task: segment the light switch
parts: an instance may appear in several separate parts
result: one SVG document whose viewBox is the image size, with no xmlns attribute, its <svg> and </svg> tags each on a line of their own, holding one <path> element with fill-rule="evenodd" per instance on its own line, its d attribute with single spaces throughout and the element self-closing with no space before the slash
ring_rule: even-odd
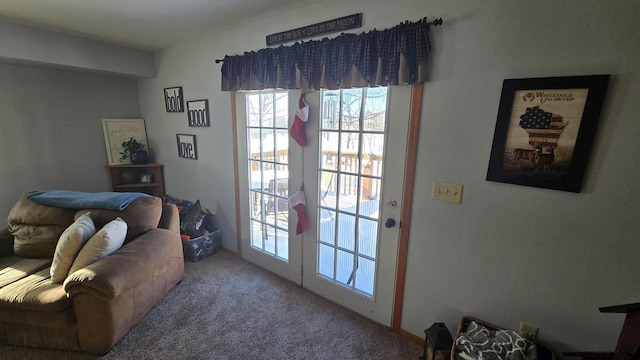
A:
<svg viewBox="0 0 640 360">
<path fill-rule="evenodd" d="M 432 199 L 447 202 L 461 204 L 463 185 L 459 184 L 450 183 L 434 181 L 433 186 Z"/>
</svg>

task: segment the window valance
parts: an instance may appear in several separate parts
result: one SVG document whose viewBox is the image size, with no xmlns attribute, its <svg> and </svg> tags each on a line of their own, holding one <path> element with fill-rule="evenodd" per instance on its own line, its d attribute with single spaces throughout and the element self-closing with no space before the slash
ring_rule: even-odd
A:
<svg viewBox="0 0 640 360">
<path fill-rule="evenodd" d="M 425 81 L 427 77 L 428 62 L 431 49 L 429 30 L 431 23 L 425 19 L 415 22 L 406 22 L 382 31 L 374 30 L 359 34 L 343 34 L 335 38 L 304 42 L 275 48 L 267 48 L 234 56 L 225 56 L 222 68 L 222 91 L 259 90 L 271 88 L 292 89 L 330 89 L 411 84 Z"/>
</svg>

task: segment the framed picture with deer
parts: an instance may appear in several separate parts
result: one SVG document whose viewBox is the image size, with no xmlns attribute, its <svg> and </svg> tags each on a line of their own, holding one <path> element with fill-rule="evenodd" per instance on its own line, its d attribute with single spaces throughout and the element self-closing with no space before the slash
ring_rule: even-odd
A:
<svg viewBox="0 0 640 360">
<path fill-rule="evenodd" d="M 491 181 L 574 192 L 580 192 L 600 114 L 602 109 L 610 75 L 588 75 L 580 76 L 515 79 L 504 79 L 486 180 Z"/>
</svg>

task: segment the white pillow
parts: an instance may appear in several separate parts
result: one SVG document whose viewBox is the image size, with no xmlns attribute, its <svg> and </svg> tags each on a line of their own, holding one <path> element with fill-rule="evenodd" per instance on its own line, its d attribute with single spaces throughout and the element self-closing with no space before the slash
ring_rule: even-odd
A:
<svg viewBox="0 0 640 360">
<path fill-rule="evenodd" d="M 69 274 L 81 269 L 99 259 L 110 255 L 121 247 L 125 239 L 127 232 L 127 224 L 119 217 L 108 223 L 93 236 L 88 240 L 77 256 L 70 269 Z"/>
<path fill-rule="evenodd" d="M 89 213 L 86 213 L 81 216 L 62 233 L 57 243 L 50 270 L 51 281 L 54 283 L 61 283 L 66 278 L 75 259 L 82 247 L 96 232 L 95 226 Z"/>
</svg>

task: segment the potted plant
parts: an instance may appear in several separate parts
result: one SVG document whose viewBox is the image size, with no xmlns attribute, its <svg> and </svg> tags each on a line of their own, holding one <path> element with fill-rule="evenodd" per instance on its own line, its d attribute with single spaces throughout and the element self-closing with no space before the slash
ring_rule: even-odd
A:
<svg viewBox="0 0 640 360">
<path fill-rule="evenodd" d="M 120 152 L 121 156 L 120 160 L 125 160 L 128 158 L 130 159 L 132 164 L 143 164 L 148 163 L 149 159 L 148 153 L 145 149 L 146 145 L 142 143 L 132 137 L 128 140 L 123 142 L 122 145 L 123 150 Z"/>
</svg>

